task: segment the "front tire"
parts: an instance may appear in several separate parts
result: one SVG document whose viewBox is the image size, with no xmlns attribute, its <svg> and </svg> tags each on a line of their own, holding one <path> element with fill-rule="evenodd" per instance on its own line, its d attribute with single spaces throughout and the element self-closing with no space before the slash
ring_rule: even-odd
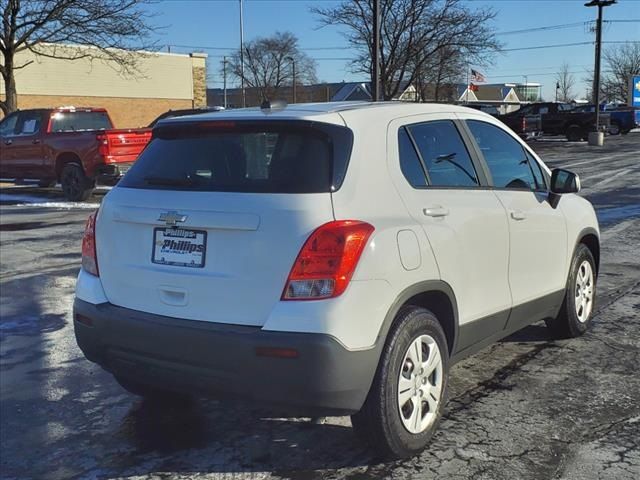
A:
<svg viewBox="0 0 640 480">
<path fill-rule="evenodd" d="M 588 247 L 583 244 L 579 244 L 572 260 L 570 272 L 564 300 L 557 318 L 545 320 L 547 325 L 556 337 L 569 338 L 577 337 L 586 332 L 592 322 L 596 293 L 596 267 L 594 258 Z"/>
<path fill-rule="evenodd" d="M 449 355 L 446 338 L 442 328 L 436 317 L 427 309 L 410 306 L 402 309 L 397 316 L 382 353 L 376 376 L 362 409 L 351 417 L 354 429 L 358 435 L 367 442 L 384 458 L 406 458 L 418 453 L 424 449 L 439 424 L 446 397 L 448 382 L 448 363 Z"/>
<path fill-rule="evenodd" d="M 87 177 L 85 175 L 80 165 L 73 163 L 69 163 L 64 166 L 61 175 L 61 183 L 63 192 L 66 198 L 71 201 L 84 201 L 88 199 L 92 192 L 94 187 L 93 182 Z"/>
</svg>

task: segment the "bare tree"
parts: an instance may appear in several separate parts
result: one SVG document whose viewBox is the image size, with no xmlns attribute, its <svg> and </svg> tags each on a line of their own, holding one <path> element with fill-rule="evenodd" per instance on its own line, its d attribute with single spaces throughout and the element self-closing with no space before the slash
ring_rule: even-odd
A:
<svg viewBox="0 0 640 480">
<path fill-rule="evenodd" d="M 632 75 L 640 73 L 640 43 L 628 43 L 618 45 L 605 49 L 603 55 L 606 67 L 606 71 L 603 76 L 602 85 L 602 89 L 605 93 L 608 101 L 628 102 L 629 92 L 629 83 Z"/>
<path fill-rule="evenodd" d="M 500 47 L 490 23 L 497 13 L 490 8 L 471 8 L 460 0 L 380 0 L 381 20 L 381 81 L 384 98 L 388 100 L 394 98 L 406 84 L 415 84 L 427 63 L 445 49 L 458 52 L 467 63 L 486 64 Z M 345 38 L 358 54 L 352 65 L 355 72 L 372 76 L 373 36 L 372 32 L 373 18 L 373 0 L 342 1 L 338 6 L 311 8 L 318 16 L 322 26 L 346 26 Z"/>
<path fill-rule="evenodd" d="M 75 60 L 84 58 L 104 60 L 130 74 L 136 72 L 137 58 L 132 52 L 139 49 L 152 49 L 155 45 L 147 40 L 155 28 L 149 25 L 151 15 L 142 7 L 151 0 L 0 0 L 0 11 L 3 27 L 0 31 L 0 49 L 4 62 L 0 66 L 0 70 L 4 83 L 5 100 L 0 102 L 0 108 L 6 114 L 16 110 L 18 106 L 15 72 L 30 65 L 33 61 L 16 64 L 16 54 L 27 50 L 39 55 L 53 58 Z"/>
<path fill-rule="evenodd" d="M 264 99 L 272 99 L 281 87 L 293 84 L 293 68 L 295 62 L 296 84 L 316 83 L 316 66 L 314 61 L 300 50 L 297 37 L 289 32 L 276 32 L 273 36 L 254 39 L 244 45 L 245 85 L 259 90 L 260 96 Z M 238 80 L 242 78 L 240 58 L 240 52 L 236 52 L 229 61 L 231 71 Z"/>
<path fill-rule="evenodd" d="M 555 76 L 557 96 L 559 101 L 564 102 L 569 102 L 574 99 L 573 89 L 576 82 L 574 75 L 570 72 L 570 66 L 567 62 L 563 62 L 562 66 Z"/>
<path fill-rule="evenodd" d="M 422 101 L 431 100 L 436 102 L 443 101 L 453 101 L 458 99 L 456 84 L 465 83 L 465 70 L 468 66 L 460 54 L 460 52 L 453 48 L 444 48 L 430 57 L 421 67 L 416 69 L 417 73 L 415 82 Z"/>
</svg>

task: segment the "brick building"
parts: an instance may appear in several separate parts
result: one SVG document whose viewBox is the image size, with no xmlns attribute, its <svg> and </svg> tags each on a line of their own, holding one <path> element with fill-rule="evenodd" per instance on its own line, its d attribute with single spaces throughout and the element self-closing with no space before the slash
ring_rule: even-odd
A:
<svg viewBox="0 0 640 480">
<path fill-rule="evenodd" d="M 85 58 L 76 60 L 55 59 L 23 51 L 16 56 L 16 66 L 31 62 L 27 67 L 15 71 L 19 109 L 55 107 L 66 105 L 101 107 L 107 108 L 116 127 L 125 128 L 145 126 L 158 115 L 168 110 L 206 106 L 206 54 L 199 53 L 185 54 L 154 53 L 142 52 L 130 54 L 135 56 L 137 71 L 134 75 L 123 74 L 117 65 L 105 61 Z M 0 76 L 0 98 L 4 98 L 4 85 Z M 68 49 L 87 49 L 92 47 L 64 46 Z M 62 48 L 54 45 L 49 48 Z"/>
</svg>

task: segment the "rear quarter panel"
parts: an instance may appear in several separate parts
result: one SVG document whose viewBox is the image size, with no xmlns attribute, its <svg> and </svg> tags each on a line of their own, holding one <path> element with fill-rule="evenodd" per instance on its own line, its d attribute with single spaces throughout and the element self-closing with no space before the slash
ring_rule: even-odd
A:
<svg viewBox="0 0 640 480">
<path fill-rule="evenodd" d="M 348 318 L 348 337 L 353 338 L 363 347 L 373 345 L 387 313 L 400 293 L 408 287 L 423 281 L 440 279 L 438 268 L 424 231 L 411 217 L 394 186 L 394 181 L 404 181 L 399 167 L 396 135 L 388 132 L 389 120 L 379 120 L 365 109 L 341 112 L 347 125 L 354 133 L 354 143 L 350 161 L 345 179 L 340 189 L 332 194 L 335 219 L 355 219 L 365 221 L 373 225 L 375 230 L 360 260 L 352 280 L 354 286 L 371 281 L 370 295 L 363 294 L 369 311 L 373 314 Z M 408 245 L 409 261 L 405 255 L 403 265 L 399 249 L 409 238 L 417 238 L 419 259 Z M 395 160 L 399 168 L 390 171 L 387 164 Z M 349 288 L 344 295 L 348 297 L 350 293 Z M 354 297 L 353 301 L 361 300 Z M 391 177 L 400 175 L 397 179 Z"/>
<path fill-rule="evenodd" d="M 97 132 L 73 132 L 47 133 L 42 137 L 44 142 L 47 168 L 53 173 L 55 172 L 58 159 L 62 157 L 69 157 L 74 156 L 78 158 L 87 176 L 93 177 L 96 167 L 105 163 L 102 157 L 98 152 L 98 143 L 96 138 Z"/>
</svg>

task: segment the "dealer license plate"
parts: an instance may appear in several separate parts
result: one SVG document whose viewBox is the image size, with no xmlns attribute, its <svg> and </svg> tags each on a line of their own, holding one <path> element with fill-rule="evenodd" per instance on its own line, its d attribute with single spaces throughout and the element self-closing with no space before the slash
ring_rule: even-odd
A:
<svg viewBox="0 0 640 480">
<path fill-rule="evenodd" d="M 177 228 L 154 228 L 154 237 L 152 262 L 157 264 L 197 268 L 204 268 L 206 252 L 206 241 L 207 231 L 192 230 Z"/>
</svg>

